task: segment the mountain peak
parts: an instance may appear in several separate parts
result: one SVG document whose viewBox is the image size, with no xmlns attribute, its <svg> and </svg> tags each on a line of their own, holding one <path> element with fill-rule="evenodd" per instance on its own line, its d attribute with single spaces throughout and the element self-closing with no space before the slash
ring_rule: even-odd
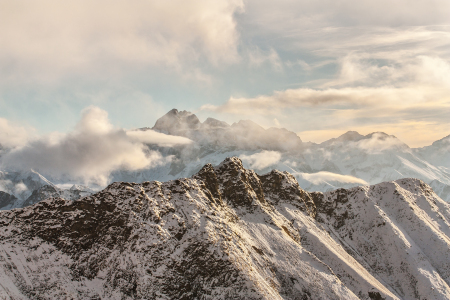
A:
<svg viewBox="0 0 450 300">
<path fill-rule="evenodd" d="M 347 132 L 343 134 L 336 138 L 332 138 L 321 143 L 320 145 L 330 145 L 336 142 L 356 142 L 364 138 L 364 136 L 355 131 L 347 131 Z"/>
<path fill-rule="evenodd" d="M 223 121 L 218 120 L 214 118 L 208 117 L 202 124 L 203 127 L 212 128 L 226 128 L 231 126 L 227 123 Z"/>
<path fill-rule="evenodd" d="M 151 129 L 164 133 L 176 135 L 183 131 L 195 129 L 198 129 L 201 123 L 196 115 L 186 110 L 182 111 L 178 111 L 177 109 L 172 109 L 167 113 L 156 121 L 155 126 Z"/>
<path fill-rule="evenodd" d="M 257 130 L 264 130 L 264 128 L 255 122 L 251 120 L 241 120 L 236 123 L 234 123 L 230 126 L 234 127 L 238 127 L 246 129 Z"/>
<path fill-rule="evenodd" d="M 337 140 L 344 141 L 356 141 L 362 139 L 364 136 L 360 134 L 356 131 L 347 131 L 347 132 L 338 137 Z"/>
<path fill-rule="evenodd" d="M 392 138 L 397 139 L 397 137 L 393 135 L 390 135 L 384 132 L 373 132 L 371 133 L 366 135 L 365 138 L 374 138 L 374 137 L 378 139 L 382 139 L 383 140 L 387 138 Z"/>
<path fill-rule="evenodd" d="M 433 146 L 437 146 L 450 145 L 450 135 L 447 136 L 432 143 Z"/>
</svg>

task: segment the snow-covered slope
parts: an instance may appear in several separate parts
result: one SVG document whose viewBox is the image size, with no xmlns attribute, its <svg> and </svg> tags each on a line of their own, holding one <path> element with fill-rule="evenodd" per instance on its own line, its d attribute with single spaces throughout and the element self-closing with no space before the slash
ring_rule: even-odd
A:
<svg viewBox="0 0 450 300">
<path fill-rule="evenodd" d="M 436 141 L 432 145 L 421 148 L 414 149 L 418 155 L 422 157 L 439 168 L 444 169 L 448 173 L 450 173 L 450 135 Z"/>
<path fill-rule="evenodd" d="M 450 175 L 445 169 L 437 167 L 428 161 L 422 156 L 417 155 L 416 151 L 410 148 L 395 137 L 382 133 L 374 133 L 364 136 L 362 136 L 354 132 L 348 132 L 340 137 L 317 145 L 310 146 L 303 154 L 307 162 L 314 171 L 327 171 L 343 175 L 350 175 L 372 184 L 409 177 L 418 178 L 428 183 L 434 180 L 438 180 L 444 184 L 450 184 Z"/>
<path fill-rule="evenodd" d="M 29 207 L 0 212 L 0 296 L 6 299 L 295 299 L 447 299 L 450 295 L 450 207 L 420 180 L 408 179 L 325 193 L 309 193 L 301 189 L 293 176 L 286 172 L 274 171 L 261 176 L 244 168 L 239 158 L 230 158 L 215 167 L 207 165 L 191 178 L 167 182 L 113 183 L 104 190 L 74 202 L 53 197 Z"/>
</svg>

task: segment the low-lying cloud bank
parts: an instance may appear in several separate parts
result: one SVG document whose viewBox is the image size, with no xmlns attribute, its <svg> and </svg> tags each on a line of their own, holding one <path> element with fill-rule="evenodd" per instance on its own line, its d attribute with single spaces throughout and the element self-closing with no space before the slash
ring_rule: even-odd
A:
<svg viewBox="0 0 450 300">
<path fill-rule="evenodd" d="M 342 175 L 334 173 L 323 171 L 315 173 L 308 174 L 310 173 L 303 173 L 299 174 L 302 178 L 314 184 L 320 184 L 324 182 L 325 182 L 331 183 L 330 182 L 349 183 L 349 184 L 354 183 L 364 185 L 369 185 L 369 183 L 368 183 L 362 179 L 348 175 Z"/>
<path fill-rule="evenodd" d="M 185 137 L 169 135 L 151 130 L 135 130 L 131 131 L 127 131 L 126 133 L 129 138 L 134 141 L 147 144 L 155 144 L 162 147 L 172 147 L 180 145 L 188 145 L 193 143 L 193 141 Z"/>
<path fill-rule="evenodd" d="M 35 139 L 20 147 L 15 148 L 1 157 L 1 168 L 11 170 L 26 170 L 33 169 L 51 178 L 82 181 L 87 184 L 93 183 L 106 186 L 111 172 L 119 169 L 136 170 L 158 166 L 169 162 L 172 157 L 163 157 L 158 151 L 150 150 L 144 145 L 149 143 L 167 146 L 190 143 L 190 140 L 179 137 L 171 137 L 151 131 L 141 132 L 132 131 L 128 132 L 123 129 L 115 128 L 109 121 L 107 112 L 92 106 L 84 110 L 81 119 L 72 132 L 65 134 L 55 133 Z"/>
<path fill-rule="evenodd" d="M 248 164 L 250 168 L 254 169 L 259 170 L 266 168 L 275 164 L 279 162 L 281 158 L 281 153 L 280 153 L 276 151 L 266 151 L 266 150 L 250 155 L 242 155 L 238 157 L 245 163 Z"/>
</svg>

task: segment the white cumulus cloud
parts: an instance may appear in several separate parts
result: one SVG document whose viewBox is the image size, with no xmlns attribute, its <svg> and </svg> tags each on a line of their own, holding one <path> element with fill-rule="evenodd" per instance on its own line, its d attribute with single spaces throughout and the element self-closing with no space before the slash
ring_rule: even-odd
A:
<svg viewBox="0 0 450 300">
<path fill-rule="evenodd" d="M 109 122 L 108 113 L 97 107 L 89 107 L 83 111 L 81 119 L 72 132 L 66 133 L 58 133 L 40 137 L 26 144 L 25 146 L 13 149 L 2 156 L 2 169 L 24 170 L 33 169 L 41 173 L 54 178 L 67 178 L 81 180 L 87 183 L 106 185 L 111 172 L 118 169 L 135 170 L 152 167 L 162 164 L 167 163 L 170 158 L 163 157 L 159 152 L 150 150 L 138 139 L 130 137 L 125 130 L 116 128 Z"/>
<path fill-rule="evenodd" d="M 159 67 L 184 75 L 195 76 L 203 76 L 199 70 L 199 62 L 204 61 L 215 66 L 234 62 L 239 58 L 237 47 L 239 36 L 233 14 L 243 9 L 243 1 L 233 0 L 153 1 L 137 0 L 132 2 L 120 0 L 116 1 L 61 1 L 49 0 L 26 2 L 20 1 L 0 0 L 0 37 L 2 37 L 2 50 L 0 54 L 0 79 L 9 83 L 40 82 L 51 82 L 74 76 L 82 76 L 92 78 L 113 78 L 145 69 Z"/>
</svg>

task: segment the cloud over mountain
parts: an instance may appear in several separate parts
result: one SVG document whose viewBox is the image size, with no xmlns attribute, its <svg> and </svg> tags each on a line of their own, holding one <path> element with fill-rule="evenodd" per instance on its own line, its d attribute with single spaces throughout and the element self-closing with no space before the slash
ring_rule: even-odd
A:
<svg viewBox="0 0 450 300">
<path fill-rule="evenodd" d="M 143 144 L 150 141 L 151 136 L 147 135 L 144 140 L 141 136 L 131 135 L 122 129 L 116 128 L 109 121 L 107 112 L 97 107 L 89 107 L 83 111 L 81 119 L 72 131 L 66 134 L 56 133 L 34 139 L 26 145 L 6 153 L 2 158 L 2 168 L 15 170 L 28 169 L 34 169 L 48 176 L 69 178 L 81 180 L 88 183 L 106 184 L 111 172 L 118 169 L 135 170 L 157 166 L 168 162 L 171 157 L 163 157 L 159 152 L 150 150 Z M 163 134 L 158 134 L 154 143 L 158 143 L 162 140 L 167 144 L 175 144 L 174 140 L 184 139 L 175 137 L 165 138 Z"/>
<path fill-rule="evenodd" d="M 244 162 L 249 164 L 250 168 L 256 169 L 259 170 L 269 167 L 279 162 L 282 156 L 280 152 L 274 151 L 268 151 L 264 150 L 260 152 L 250 155 L 241 155 L 239 158 Z"/>
</svg>

